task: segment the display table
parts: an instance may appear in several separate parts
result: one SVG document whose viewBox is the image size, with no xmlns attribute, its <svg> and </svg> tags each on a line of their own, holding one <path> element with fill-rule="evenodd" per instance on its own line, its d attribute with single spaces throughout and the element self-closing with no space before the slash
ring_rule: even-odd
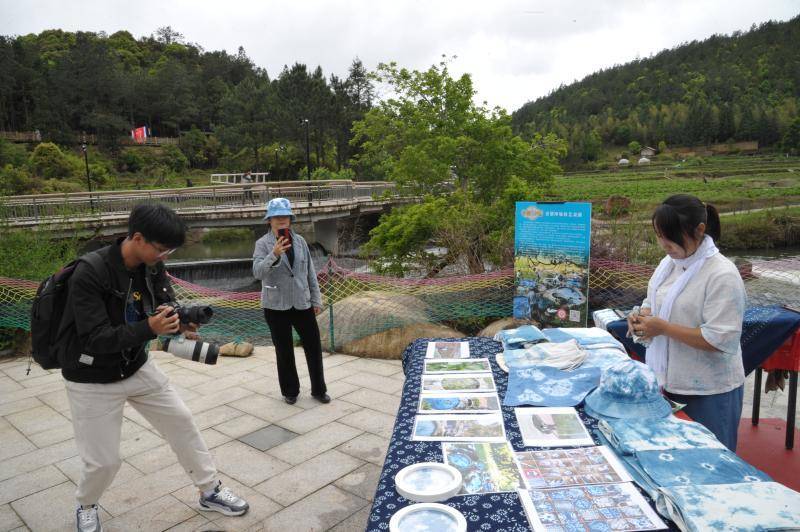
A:
<svg viewBox="0 0 800 532">
<path fill-rule="evenodd" d="M 367 532 L 385 532 L 393 514 L 412 503 L 399 495 L 394 487 L 394 477 L 403 467 L 420 462 L 443 462 L 441 442 L 412 441 L 411 436 L 420 393 L 420 383 L 427 344 L 431 339 L 418 339 L 411 343 L 403 353 L 403 366 L 406 377 L 400 405 L 386 457 L 378 483 L 372 508 L 367 523 Z M 522 531 L 530 530 L 526 516 L 516 493 L 495 493 L 479 495 L 454 496 L 445 503 L 459 510 L 466 518 L 469 531 L 487 530 Z M 501 400 L 505 395 L 508 380 L 507 375 L 496 365 L 495 354 L 502 351 L 502 344 L 488 338 L 461 338 L 457 339 L 434 339 L 438 341 L 469 341 L 471 358 L 489 358 L 498 394 Z M 507 437 L 515 451 L 543 449 L 536 447 L 523 447 L 522 440 L 513 407 L 503 407 L 502 411 Z M 584 414 L 582 407 L 577 407 L 578 413 L 596 442 L 597 421 Z M 672 530 L 677 530 L 671 522 L 665 520 Z M 645 498 L 652 504 L 652 500 L 643 494 Z"/>
<path fill-rule="evenodd" d="M 778 306 L 764 306 L 746 308 L 743 322 L 741 343 L 744 369 L 747 376 L 756 369 L 752 418 L 755 425 L 759 420 L 760 397 L 762 378 L 762 368 L 767 370 L 782 369 L 790 372 L 789 393 L 787 415 L 786 448 L 792 450 L 794 441 L 795 414 L 798 378 L 800 367 L 800 314 Z M 629 353 L 637 357 L 644 362 L 645 358 L 645 348 L 626 337 L 627 329 L 627 320 L 618 320 L 608 324 L 608 331 L 624 344 Z"/>
</svg>

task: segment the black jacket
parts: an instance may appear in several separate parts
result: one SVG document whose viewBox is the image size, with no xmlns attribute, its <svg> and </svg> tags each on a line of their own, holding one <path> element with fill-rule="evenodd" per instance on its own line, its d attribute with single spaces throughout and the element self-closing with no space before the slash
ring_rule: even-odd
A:
<svg viewBox="0 0 800 532">
<path fill-rule="evenodd" d="M 147 360 L 146 343 L 156 337 L 145 320 L 126 324 L 126 304 L 132 283 L 132 273 L 125 267 L 121 253 L 121 244 L 124 239 L 119 239 L 116 243 L 97 251 L 104 260 L 107 271 L 99 272 L 85 261 L 79 264 L 70 278 L 65 313 L 60 326 L 59 337 L 64 339 L 64 345 L 60 346 L 58 355 L 64 378 L 73 382 L 96 383 L 107 383 L 122 380 L 134 374 Z M 144 312 L 152 312 L 159 304 L 174 301 L 174 295 L 162 261 L 153 267 L 141 266 L 147 273 L 145 277 L 146 291 L 142 298 Z"/>
</svg>

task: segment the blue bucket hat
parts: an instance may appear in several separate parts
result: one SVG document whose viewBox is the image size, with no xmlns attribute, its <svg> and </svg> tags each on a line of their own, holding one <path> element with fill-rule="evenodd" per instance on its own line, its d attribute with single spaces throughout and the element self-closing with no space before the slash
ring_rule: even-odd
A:
<svg viewBox="0 0 800 532">
<path fill-rule="evenodd" d="M 292 213 L 290 200 L 284 198 L 273 198 L 268 203 L 264 221 L 274 216 L 290 216 L 291 221 L 294 222 L 296 216 Z"/>
<path fill-rule="evenodd" d="M 601 378 L 600 385 L 585 398 L 586 413 L 598 419 L 621 418 L 660 418 L 667 417 L 671 412 L 671 408 L 668 402 L 662 395 L 655 375 L 649 367 L 631 359 L 627 359 L 616 363 L 606 369 Z"/>
</svg>

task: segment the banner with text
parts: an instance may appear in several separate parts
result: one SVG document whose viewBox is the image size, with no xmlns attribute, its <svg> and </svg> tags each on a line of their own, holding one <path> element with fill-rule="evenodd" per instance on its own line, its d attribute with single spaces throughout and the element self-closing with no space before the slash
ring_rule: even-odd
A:
<svg viewBox="0 0 800 532">
<path fill-rule="evenodd" d="M 513 304 L 514 317 L 518 319 L 530 319 L 538 323 L 540 327 L 586 327 L 588 316 L 588 285 L 591 227 L 591 204 L 574 202 L 555 203 L 517 202 L 515 222 L 515 292 Z"/>
</svg>

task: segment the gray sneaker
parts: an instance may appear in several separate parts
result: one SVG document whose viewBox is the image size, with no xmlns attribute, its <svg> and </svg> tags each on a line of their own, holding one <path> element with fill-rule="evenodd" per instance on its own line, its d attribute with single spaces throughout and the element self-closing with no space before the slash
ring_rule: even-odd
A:
<svg viewBox="0 0 800 532">
<path fill-rule="evenodd" d="M 222 487 L 220 482 L 215 489 L 213 494 L 208 497 L 201 495 L 199 502 L 200 510 L 207 511 L 216 511 L 228 516 L 239 516 L 245 514 L 249 509 L 248 503 L 236 495 L 227 487 Z"/>
<path fill-rule="evenodd" d="M 76 509 L 77 529 L 78 532 L 102 532 L 102 528 L 99 517 L 97 504 L 85 509 L 80 506 Z"/>
</svg>

